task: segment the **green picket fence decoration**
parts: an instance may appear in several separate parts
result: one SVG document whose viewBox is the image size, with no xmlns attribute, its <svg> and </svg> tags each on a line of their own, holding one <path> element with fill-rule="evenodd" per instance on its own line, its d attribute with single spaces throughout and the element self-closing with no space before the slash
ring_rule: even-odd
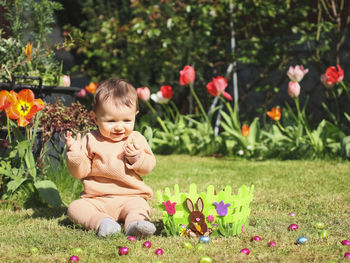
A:
<svg viewBox="0 0 350 263">
<path fill-rule="evenodd" d="M 199 197 L 203 198 L 204 208 L 202 212 L 207 219 L 207 215 L 213 215 L 216 219 L 218 216 L 214 202 L 220 203 L 222 200 L 225 204 L 228 203 L 232 204 L 228 208 L 228 212 L 226 216 L 224 216 L 224 224 L 231 226 L 230 235 L 236 235 L 240 234 L 242 230 L 242 226 L 247 227 L 249 223 L 250 210 L 249 205 L 253 198 L 254 185 L 247 187 L 246 185 L 242 185 L 237 192 L 237 194 L 233 194 L 231 186 L 227 185 L 224 189 L 215 194 L 215 190 L 213 185 L 208 185 L 206 194 L 205 192 L 198 193 L 196 184 L 191 184 L 189 188 L 189 193 L 183 193 L 179 191 L 179 186 L 175 183 L 173 193 L 172 195 L 169 187 L 164 189 L 164 194 L 159 190 L 157 191 L 158 207 L 162 212 L 164 225 L 169 224 L 169 216 L 165 209 L 165 206 L 161 203 L 167 201 L 176 202 L 175 209 L 176 207 L 176 213 L 172 216 L 175 224 L 180 226 L 189 224 L 188 216 L 190 215 L 185 203 L 186 198 L 190 198 L 195 206 L 197 211 L 196 202 Z M 209 228 L 211 224 L 207 221 L 206 222 Z"/>
</svg>

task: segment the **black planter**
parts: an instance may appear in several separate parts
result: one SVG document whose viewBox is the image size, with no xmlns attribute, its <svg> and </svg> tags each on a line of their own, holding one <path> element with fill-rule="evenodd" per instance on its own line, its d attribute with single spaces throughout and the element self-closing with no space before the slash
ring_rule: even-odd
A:
<svg viewBox="0 0 350 263">
<path fill-rule="evenodd" d="M 42 80 L 40 77 L 22 76 L 13 76 L 13 81 L 10 83 L 0 83 L 0 90 L 9 90 L 7 91 L 13 90 L 17 92 L 23 89 L 31 89 L 34 93 L 36 98 L 42 98 L 45 102 L 49 103 L 53 103 L 57 101 L 57 100 L 61 100 L 65 106 L 70 106 L 72 103 L 78 101 L 75 94 L 81 90 L 81 88 L 73 87 L 48 86 L 42 85 Z M 16 83 L 17 79 L 35 80 L 39 81 L 39 85 L 21 84 Z"/>
</svg>

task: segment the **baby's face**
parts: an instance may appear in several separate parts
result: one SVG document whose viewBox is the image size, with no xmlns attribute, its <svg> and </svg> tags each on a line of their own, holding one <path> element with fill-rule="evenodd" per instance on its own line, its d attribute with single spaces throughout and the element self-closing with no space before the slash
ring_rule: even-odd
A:
<svg viewBox="0 0 350 263">
<path fill-rule="evenodd" d="M 95 121 L 98 127 L 101 134 L 105 137 L 115 142 L 120 141 L 127 138 L 132 132 L 134 128 L 136 113 L 137 115 L 136 106 L 129 107 L 125 105 L 116 105 L 114 101 L 110 100 L 107 100 L 97 107 L 95 114 Z"/>
</svg>

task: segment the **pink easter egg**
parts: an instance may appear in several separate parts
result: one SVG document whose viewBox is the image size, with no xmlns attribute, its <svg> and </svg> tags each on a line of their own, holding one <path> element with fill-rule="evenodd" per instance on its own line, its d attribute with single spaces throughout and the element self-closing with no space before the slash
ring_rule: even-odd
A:
<svg viewBox="0 0 350 263">
<path fill-rule="evenodd" d="M 274 241 L 272 241 L 268 243 L 268 246 L 271 247 L 276 247 L 276 242 Z"/>
<path fill-rule="evenodd" d="M 341 240 L 341 244 L 345 246 L 350 246 L 350 241 L 346 240 L 343 240 L 342 242 Z"/>
<path fill-rule="evenodd" d="M 156 250 L 155 253 L 157 255 L 163 255 L 164 252 L 163 249 L 160 248 Z"/>
<path fill-rule="evenodd" d="M 76 256 L 74 255 L 70 257 L 69 262 L 78 262 L 80 260 L 78 256 Z"/>
<path fill-rule="evenodd" d="M 289 231 L 293 231 L 298 229 L 299 228 L 297 224 L 291 224 L 288 228 Z"/>
<path fill-rule="evenodd" d="M 129 252 L 129 248 L 127 247 L 121 247 L 119 250 L 119 255 L 128 255 Z"/>
<path fill-rule="evenodd" d="M 149 241 L 145 241 L 143 244 L 144 247 L 149 248 L 152 246 L 151 242 Z"/>
<path fill-rule="evenodd" d="M 251 242 L 256 241 L 260 241 L 261 239 L 261 237 L 259 236 L 254 236 L 251 238 Z"/>
<path fill-rule="evenodd" d="M 295 216 L 297 215 L 293 212 L 290 212 L 289 215 L 290 216 L 294 217 Z"/>
<path fill-rule="evenodd" d="M 350 252 L 346 252 L 344 255 L 344 257 L 350 259 Z"/>
<path fill-rule="evenodd" d="M 242 225 L 241 232 L 243 233 L 245 230 L 245 225 Z"/>
<path fill-rule="evenodd" d="M 128 239 L 130 241 L 136 241 L 136 238 L 133 236 L 128 236 L 127 240 Z"/>
<path fill-rule="evenodd" d="M 249 255 L 250 254 L 250 250 L 247 248 L 245 248 L 241 250 L 240 253 L 245 253 L 243 254 Z"/>
</svg>

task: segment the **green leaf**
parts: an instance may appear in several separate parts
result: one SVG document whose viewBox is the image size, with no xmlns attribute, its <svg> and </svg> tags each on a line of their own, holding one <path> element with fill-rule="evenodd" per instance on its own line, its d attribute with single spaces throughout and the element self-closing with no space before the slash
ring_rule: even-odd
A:
<svg viewBox="0 0 350 263">
<path fill-rule="evenodd" d="M 52 181 L 48 180 L 44 180 L 42 181 L 38 181 L 34 183 L 34 185 L 43 201 L 53 207 L 60 207 L 62 203 L 58 190 L 56 186 Z"/>
<path fill-rule="evenodd" d="M 26 180 L 29 180 L 26 178 L 16 178 L 16 180 L 14 180 L 10 181 L 7 185 L 7 192 L 11 192 L 12 193 L 16 191 Z"/>
</svg>

